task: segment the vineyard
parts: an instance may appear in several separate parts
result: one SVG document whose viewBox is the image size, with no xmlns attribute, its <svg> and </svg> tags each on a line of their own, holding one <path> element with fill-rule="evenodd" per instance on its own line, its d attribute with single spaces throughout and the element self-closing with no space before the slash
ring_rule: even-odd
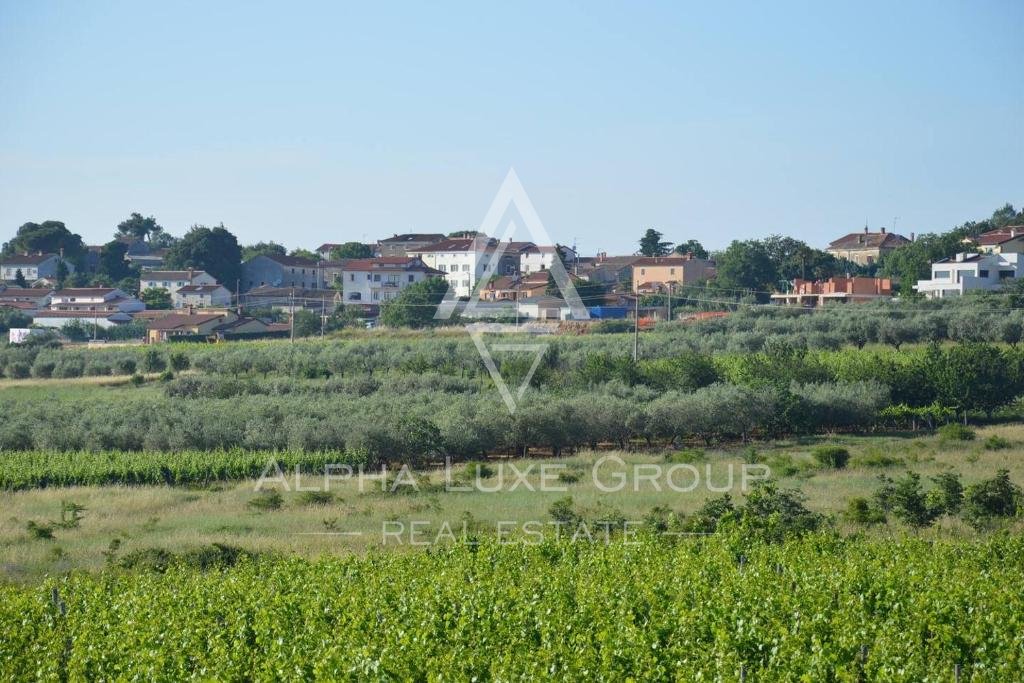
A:
<svg viewBox="0 0 1024 683">
<path fill-rule="evenodd" d="M 118 571 L 53 579 L 36 588 L 0 587 L 0 672 L 6 680 L 119 679 L 178 680 L 214 677 L 223 680 L 477 680 L 486 679 L 623 680 L 740 680 L 826 680 L 951 681 L 1010 681 L 1024 677 L 1024 543 L 1018 538 L 959 544 L 913 540 L 879 542 L 814 535 L 779 545 L 746 544 L 729 537 L 680 540 L 652 538 L 606 544 L 454 545 L 424 553 L 375 555 L 315 561 L 259 559 L 205 571 L 174 565 L 161 572 Z"/>
</svg>

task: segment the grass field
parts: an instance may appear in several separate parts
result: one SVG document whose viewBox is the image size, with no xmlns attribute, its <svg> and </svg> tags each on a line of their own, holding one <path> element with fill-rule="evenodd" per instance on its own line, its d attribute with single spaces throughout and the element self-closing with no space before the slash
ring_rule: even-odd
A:
<svg viewBox="0 0 1024 683">
<path fill-rule="evenodd" d="M 862 531 L 843 514 L 851 497 L 871 497 L 882 473 L 895 477 L 910 469 L 927 478 L 950 469 L 960 473 L 965 485 L 989 478 L 999 469 L 1008 469 L 1014 482 L 1024 481 L 1024 425 L 1002 425 L 983 428 L 973 442 L 944 443 L 936 436 L 846 436 L 763 443 L 703 451 L 625 453 L 614 451 L 585 452 L 560 459 L 492 460 L 488 464 L 495 473 L 467 491 L 446 490 L 446 477 L 454 487 L 468 483 L 464 465 L 432 470 L 412 480 L 391 470 L 387 485 L 379 479 L 380 469 L 347 479 L 299 478 L 300 486 L 331 492 L 331 501 L 312 501 L 296 488 L 294 472 L 287 473 L 287 490 L 277 481 L 261 487 L 282 491 L 282 505 L 276 510 L 255 510 L 249 503 L 258 497 L 255 479 L 191 487 L 149 486 L 103 486 L 54 488 L 0 493 L 4 513 L 0 521 L 0 573 L 17 583 L 73 568 L 101 569 L 112 541 L 119 539 L 118 556 L 150 548 L 163 548 L 175 552 L 219 542 L 258 552 L 296 554 L 305 557 L 356 552 L 379 547 L 404 550 L 435 542 L 451 542 L 443 524 L 447 523 L 457 541 L 465 536 L 497 536 L 499 522 L 513 522 L 502 529 L 513 537 L 523 536 L 523 522 L 549 523 L 551 504 L 570 495 L 575 509 L 586 519 L 625 519 L 639 524 L 656 505 L 689 516 L 715 494 L 705 484 L 723 489 L 732 480 L 731 495 L 742 499 L 742 467 L 754 463 L 768 468 L 783 487 L 802 490 L 810 509 L 830 515 L 842 532 Z M 27 524 L 59 521 L 62 501 L 85 507 L 76 528 L 54 528 L 52 540 L 33 537 Z M 851 464 L 843 471 L 821 467 L 810 454 L 815 445 L 825 442 L 845 445 L 851 453 Z M 969 537 L 977 534 L 958 519 L 949 518 L 920 534 L 935 536 Z M 693 491 L 680 491 L 694 482 L 692 470 L 679 468 L 669 483 L 667 467 L 683 461 L 694 465 L 701 479 Z M 870 528 L 868 533 L 881 536 L 910 533 L 895 521 Z M 1010 448 L 987 450 L 983 442 L 994 434 L 1010 441 Z M 663 476 L 644 481 L 645 465 L 661 465 Z M 547 487 L 566 490 L 542 490 L 541 465 L 549 465 Z M 764 470 L 749 468 L 751 478 Z"/>
</svg>

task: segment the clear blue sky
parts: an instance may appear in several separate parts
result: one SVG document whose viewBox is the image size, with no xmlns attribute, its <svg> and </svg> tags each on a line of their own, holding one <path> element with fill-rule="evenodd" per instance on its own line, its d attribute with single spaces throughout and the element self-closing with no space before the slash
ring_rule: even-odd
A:
<svg viewBox="0 0 1024 683">
<path fill-rule="evenodd" d="M 1024 3 L 1018 0 L 963 2 L 736 3 L 486 3 L 444 4 L 195 2 L 0 2 L 0 238 L 8 239 L 22 222 L 61 219 L 92 243 L 104 242 L 131 210 L 154 215 L 167 230 L 180 235 L 190 224 L 223 222 L 245 243 L 273 239 L 292 247 L 383 236 L 406 230 L 441 232 L 478 225 L 508 169 L 514 166 L 553 238 L 567 243 L 576 237 L 583 252 L 631 252 L 643 228 L 657 227 L 673 242 L 696 237 L 710 247 L 781 231 L 820 246 L 847 231 L 893 224 L 903 233 L 939 230 L 989 213 L 1003 202 L 1024 203 Z"/>
</svg>

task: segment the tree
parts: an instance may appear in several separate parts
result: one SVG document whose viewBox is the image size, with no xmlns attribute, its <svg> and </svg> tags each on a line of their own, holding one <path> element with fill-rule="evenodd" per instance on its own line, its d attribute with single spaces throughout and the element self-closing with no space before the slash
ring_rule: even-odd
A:
<svg viewBox="0 0 1024 683">
<path fill-rule="evenodd" d="M 331 260 L 358 259 L 369 258 L 373 258 L 373 249 L 369 246 L 360 242 L 346 242 L 344 244 L 334 247 L 329 254 Z"/>
<path fill-rule="evenodd" d="M 98 268 L 98 273 L 114 282 L 130 277 L 135 274 L 134 270 L 125 258 L 128 247 L 124 242 L 115 239 L 101 247 Z"/>
<path fill-rule="evenodd" d="M 241 256 L 242 261 L 248 261 L 260 255 L 277 255 L 282 256 L 286 255 L 287 251 L 285 247 L 272 241 L 268 242 L 260 242 L 253 245 L 242 247 Z"/>
<path fill-rule="evenodd" d="M 291 251 L 289 255 L 293 257 L 302 258 L 310 260 L 319 260 L 319 256 L 315 253 L 306 249 L 296 248 Z"/>
<path fill-rule="evenodd" d="M 640 252 L 643 256 L 652 257 L 664 256 L 670 253 L 672 242 L 662 241 L 662 233 L 652 228 L 649 228 L 639 242 L 640 246 Z"/>
<path fill-rule="evenodd" d="M 172 308 L 171 294 L 167 289 L 156 287 L 149 287 L 141 293 L 140 298 L 146 305 L 147 309 L 167 310 Z"/>
<path fill-rule="evenodd" d="M 606 292 L 606 288 L 602 283 L 581 278 L 575 278 L 570 275 L 569 278 L 581 301 L 586 306 L 597 306 L 603 303 Z M 554 278 L 553 274 L 549 271 L 548 276 L 548 281 L 545 290 L 545 294 L 549 296 L 556 296 L 565 298 L 565 292 L 562 292 Z"/>
<path fill-rule="evenodd" d="M 695 259 L 709 259 L 709 253 L 697 239 L 691 239 L 679 244 L 675 247 L 674 252 L 681 255 L 691 254 Z"/>
<path fill-rule="evenodd" d="M 727 249 L 716 257 L 716 273 L 715 284 L 718 288 L 733 290 L 735 294 L 740 290 L 753 290 L 763 292 L 772 287 L 778 280 L 778 271 L 764 245 L 760 241 L 752 240 L 750 241 L 733 241 Z"/>
<path fill-rule="evenodd" d="M 408 286 L 394 299 L 381 307 L 380 320 L 384 325 L 391 327 L 411 327 L 416 328 L 429 326 L 435 324 L 434 317 L 437 305 L 441 302 L 448 289 L 448 282 L 443 278 L 431 278 Z"/>
<path fill-rule="evenodd" d="M 86 250 L 80 235 L 70 232 L 63 222 L 48 220 L 39 224 L 28 222 L 18 228 L 16 235 L 12 240 L 3 245 L 3 255 L 12 255 L 18 253 L 48 253 L 63 254 L 63 258 L 68 260 L 81 271 L 84 264 Z"/>
<path fill-rule="evenodd" d="M 471 230 L 462 230 L 458 231 L 455 231 L 448 234 L 448 238 L 452 239 L 465 238 L 474 238 L 481 234 L 479 231 Z"/>
<path fill-rule="evenodd" d="M 241 251 L 235 236 L 221 224 L 211 229 L 205 226 L 195 225 L 186 234 L 171 247 L 165 259 L 165 266 L 169 269 L 185 269 L 192 268 L 204 270 L 225 286 L 232 286 L 241 277 Z"/>
<path fill-rule="evenodd" d="M 122 236 L 128 236 L 140 241 L 151 241 L 157 236 L 163 232 L 163 228 L 158 224 L 153 216 L 145 217 L 138 213 L 133 212 L 128 219 L 120 223 L 117 227 L 117 233 Z"/>
<path fill-rule="evenodd" d="M 65 283 L 70 273 L 65 261 L 62 258 L 58 263 L 55 277 L 57 289 L 62 289 L 65 287 Z"/>
<path fill-rule="evenodd" d="M 15 277 L 15 284 L 19 287 L 24 288 L 28 286 L 26 279 L 21 269 L 20 268 L 16 270 Z"/>
<path fill-rule="evenodd" d="M 319 334 L 321 330 L 321 321 L 319 316 L 313 312 L 305 309 L 299 309 L 294 312 L 293 321 L 294 332 L 296 337 L 307 337 Z"/>
</svg>

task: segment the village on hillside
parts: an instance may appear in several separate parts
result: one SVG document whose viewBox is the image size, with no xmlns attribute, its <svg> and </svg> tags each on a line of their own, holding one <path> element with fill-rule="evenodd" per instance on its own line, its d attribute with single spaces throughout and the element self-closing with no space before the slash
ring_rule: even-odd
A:
<svg viewBox="0 0 1024 683">
<path fill-rule="evenodd" d="M 566 274 L 592 322 L 633 319 L 638 327 L 694 315 L 693 308 L 728 311 L 738 305 L 778 305 L 808 309 L 900 297 L 946 298 L 999 289 L 1021 277 L 1024 248 L 1024 219 L 1008 204 L 987 220 L 921 239 L 882 229 L 850 231 L 819 250 L 787 236 L 733 243 L 722 252 L 709 253 L 696 239 L 674 245 L 652 228 L 643 233 L 635 253 L 583 255 L 571 246 L 496 239 L 474 231 L 396 234 L 371 242 L 324 243 L 311 250 L 286 248 L 272 241 L 243 248 L 226 228 L 195 227 L 180 240 L 169 235 L 150 217 L 134 214 L 119 226 L 114 240 L 104 245 L 86 245 L 60 222 L 26 223 L 4 247 L 0 264 L 0 320 L 14 343 L 40 331 L 55 331 L 68 341 L 109 340 L 156 342 L 171 340 L 231 340 L 318 335 L 346 326 L 417 326 L 430 318 L 443 296 L 455 301 L 462 318 L 556 324 L 580 318 L 554 276 L 553 268 Z"/>
</svg>

